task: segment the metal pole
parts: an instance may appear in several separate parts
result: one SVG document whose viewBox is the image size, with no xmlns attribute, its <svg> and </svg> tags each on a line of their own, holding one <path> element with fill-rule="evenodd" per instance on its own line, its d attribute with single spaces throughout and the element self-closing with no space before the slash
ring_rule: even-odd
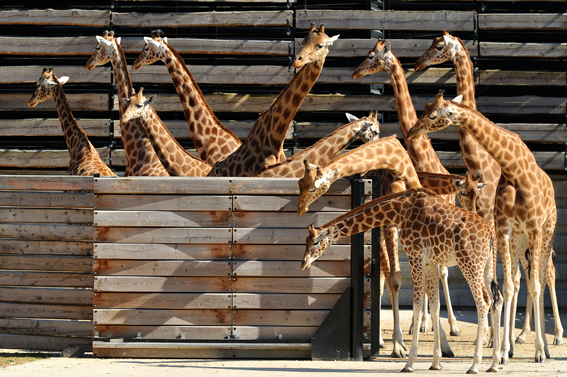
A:
<svg viewBox="0 0 567 377">
<path fill-rule="evenodd" d="M 351 237 L 351 277 L 352 299 L 351 324 L 352 328 L 351 335 L 351 356 L 354 361 L 363 361 L 363 305 L 364 283 L 364 233 L 359 233 Z M 354 209 L 364 203 L 364 181 L 357 176 L 351 180 L 351 205 Z"/>
<path fill-rule="evenodd" d="M 372 250 L 371 281 L 371 344 L 370 359 L 379 357 L 380 343 L 380 315 L 381 311 L 380 288 L 380 239 L 381 235 L 380 230 L 380 226 L 372 229 Z M 381 196 L 381 176 L 372 176 L 372 198 L 375 199 Z"/>
</svg>

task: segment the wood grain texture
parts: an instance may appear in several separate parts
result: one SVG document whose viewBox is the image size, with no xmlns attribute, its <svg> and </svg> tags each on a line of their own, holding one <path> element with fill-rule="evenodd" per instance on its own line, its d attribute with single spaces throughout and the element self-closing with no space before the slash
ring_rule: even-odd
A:
<svg viewBox="0 0 567 377">
<path fill-rule="evenodd" d="M 144 277 L 143 279 L 132 277 L 111 276 L 109 277 L 95 277 L 94 282 L 94 292 L 173 292 L 190 292 L 216 293 L 227 292 L 231 284 L 227 277 Z"/>
<path fill-rule="evenodd" d="M 232 307 L 232 294 L 228 293 L 113 293 L 101 292 L 96 295 L 92 301 L 97 308 L 116 309 L 141 309 L 145 308 L 160 309 L 227 309 Z"/>
<path fill-rule="evenodd" d="M 107 10 L 73 9 L 53 10 L 55 9 L 24 9 L 20 10 L 10 10 L 0 11 L 0 24 L 8 25 L 13 24 L 44 25 L 67 25 L 89 27 L 102 27 L 110 25 L 111 12 Z"/>
<path fill-rule="evenodd" d="M 201 325 L 227 325 L 231 316 L 228 309 L 224 310 L 164 310 L 158 309 L 154 310 L 136 309 L 101 309 L 95 308 L 93 311 L 93 324 L 97 325 L 148 325 L 152 326 L 159 325 Z"/>
</svg>

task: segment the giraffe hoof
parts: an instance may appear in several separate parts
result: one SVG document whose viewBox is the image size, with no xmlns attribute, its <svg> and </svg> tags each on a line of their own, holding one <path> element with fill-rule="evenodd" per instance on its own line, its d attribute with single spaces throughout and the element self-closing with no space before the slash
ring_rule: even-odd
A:
<svg viewBox="0 0 567 377">
<path fill-rule="evenodd" d="M 535 358 L 535 362 L 538 363 L 543 363 L 545 362 L 545 358 L 542 356 L 536 356 Z"/>
<path fill-rule="evenodd" d="M 490 373 L 498 373 L 498 369 L 494 366 L 492 366 L 485 372 Z"/>
<path fill-rule="evenodd" d="M 414 371 L 412 367 L 403 367 L 405 368 L 400 371 L 406 373 L 413 372 L 414 372 Z"/>
<path fill-rule="evenodd" d="M 473 368 L 472 367 L 465 373 L 468 374 L 477 374 L 479 373 L 478 370 L 479 369 Z"/>
<path fill-rule="evenodd" d="M 383 349 L 387 348 L 385 343 L 382 341 L 381 343 L 380 341 L 379 347 Z"/>
<path fill-rule="evenodd" d="M 493 341 L 491 338 L 490 341 L 487 342 L 486 347 L 489 348 L 493 348 Z"/>
<path fill-rule="evenodd" d="M 430 370 L 441 370 L 443 369 L 441 365 L 437 365 L 437 366 L 432 365 L 429 369 Z"/>
<path fill-rule="evenodd" d="M 501 357 L 501 361 L 500 364 L 503 365 L 507 365 L 508 363 L 508 359 L 506 359 L 503 357 L 502 359 Z"/>
<path fill-rule="evenodd" d="M 402 351 L 400 350 L 394 350 L 391 355 L 392 358 L 404 358 L 404 355 Z"/>
<path fill-rule="evenodd" d="M 451 330 L 450 333 L 451 336 L 461 336 L 461 334 L 459 330 L 458 329 L 456 330 Z"/>
<path fill-rule="evenodd" d="M 515 341 L 515 344 L 524 344 L 526 343 L 525 338 L 521 337 L 520 335 Z"/>
<path fill-rule="evenodd" d="M 564 344 L 563 339 L 562 337 L 555 337 L 553 343 L 553 345 L 562 345 Z"/>
<path fill-rule="evenodd" d="M 514 352 L 513 354 L 513 350 L 510 350 L 508 353 L 508 355 L 509 359 L 513 358 Z"/>
<path fill-rule="evenodd" d="M 550 355 L 549 351 L 547 350 L 546 349 L 545 354 L 547 359 L 550 359 L 551 358 Z"/>
</svg>

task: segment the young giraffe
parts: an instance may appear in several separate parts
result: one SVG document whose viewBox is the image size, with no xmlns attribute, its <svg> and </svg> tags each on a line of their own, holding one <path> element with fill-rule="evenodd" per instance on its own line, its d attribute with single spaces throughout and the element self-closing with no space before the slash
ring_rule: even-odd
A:
<svg viewBox="0 0 567 377">
<path fill-rule="evenodd" d="M 434 345 L 432 370 L 442 370 L 441 363 L 439 311 L 438 265 L 450 266 L 458 265 L 470 288 L 476 304 L 478 319 L 477 337 L 473 359 L 473 364 L 467 373 L 478 373 L 478 367 L 482 359 L 482 343 L 489 307 L 495 334 L 495 340 L 499 339 L 499 324 L 502 302 L 497 283 L 493 279 L 492 247 L 494 247 L 493 234 L 488 224 L 478 215 L 448 203 L 439 196 L 426 189 L 411 189 L 404 192 L 385 196 L 369 202 L 337 218 L 317 229 L 312 226 L 308 227 L 309 235 L 306 239 L 306 250 L 301 266 L 305 270 L 324 252 L 327 247 L 342 238 L 380 226 L 394 223 L 401 230 L 400 241 L 407 255 L 413 282 L 413 294 L 414 328 L 419 329 L 425 293 L 429 296 L 434 330 Z M 413 365 L 417 357 L 419 335 L 419 331 L 414 331 L 408 361 L 402 372 L 413 372 Z M 496 340 L 492 358 L 492 364 L 488 371 L 496 373 L 500 355 Z"/>
<path fill-rule="evenodd" d="M 283 142 L 288 129 L 298 109 L 313 86 L 321 73 L 326 57 L 329 51 L 328 46 L 338 39 L 338 35 L 330 37 L 324 32 L 324 24 L 318 30 L 313 23 L 308 35 L 303 42 L 303 48 L 296 57 L 292 67 L 297 69 L 301 68 L 272 103 L 269 109 L 262 113 L 256 121 L 244 143 L 232 154 L 224 160 L 216 163 L 208 176 L 236 176 L 243 177 L 250 176 L 266 166 L 285 161 L 286 157 L 283 151 Z"/>
<path fill-rule="evenodd" d="M 138 93 L 130 97 L 122 99 L 127 106 L 121 119 L 121 123 L 125 123 L 133 119 L 139 119 L 140 123 L 148 136 L 160 160 L 171 176 L 184 176 L 203 177 L 207 175 L 212 167 L 206 162 L 194 156 L 184 149 L 169 132 L 161 120 L 156 114 L 151 105 L 156 100 L 156 94 L 146 98 L 143 94 L 143 88 L 140 88 Z"/>
<path fill-rule="evenodd" d="M 137 120 L 125 123 L 120 123 L 122 137 L 122 141 L 127 159 L 127 165 L 124 176 L 167 176 L 169 175 L 154 151 L 149 140 L 142 127 Z M 114 38 L 114 33 L 105 31 L 103 36 L 95 36 L 98 43 L 92 55 L 86 64 L 86 70 L 92 70 L 97 66 L 105 64 L 110 61 L 113 67 L 117 93 L 119 98 L 128 98 L 133 95 L 133 91 L 130 77 L 127 67 L 125 56 L 120 46 L 120 38 Z M 126 108 L 122 101 L 118 101 L 120 117 Z"/>
<path fill-rule="evenodd" d="M 168 43 L 167 38 L 160 29 L 152 32 L 151 37 L 144 37 L 145 47 L 131 67 L 135 70 L 160 60 L 164 62 L 179 96 L 194 145 L 200 158 L 212 166 L 217 162 L 222 161 L 236 150 L 242 144 L 239 138 L 219 121 L 209 106 L 202 92 L 182 58 Z"/>
<path fill-rule="evenodd" d="M 553 245 L 557 215 L 552 181 L 544 171 L 538 166 L 534 156 L 518 135 L 501 128 L 476 111 L 460 104 L 461 95 L 452 101 L 444 101 L 442 91 L 440 91 L 435 102 L 427 105 L 422 116 L 408 134 L 410 139 L 427 132 L 432 132 L 444 129 L 451 125 L 456 125 L 470 133 L 480 144 L 501 166 L 502 175 L 498 190 L 506 195 L 497 195 L 495 210 L 496 233 L 504 272 L 504 284 L 503 291 L 505 302 L 503 343 L 502 347 L 504 364 L 508 362 L 512 348 L 510 311 L 514 290 L 513 274 L 518 268 L 518 256 L 520 252 L 529 249 L 529 261 L 531 266 L 527 272 L 528 290 L 533 299 L 536 336 L 535 345 L 535 362 L 544 362 L 549 355 L 544 326 L 542 291 L 545 287 L 545 277 L 548 263 Z M 517 242 L 510 242 L 513 233 Z M 512 201 L 505 201 L 500 198 L 512 198 Z"/>
<path fill-rule="evenodd" d="M 311 161 L 315 164 L 324 165 L 328 164 L 353 142 L 359 138 L 365 143 L 372 141 L 379 137 L 379 126 L 376 113 L 360 119 L 352 115 L 347 113 L 347 116 L 351 122 L 337 129 L 314 144 L 303 151 L 293 155 L 283 162 L 263 168 L 252 176 L 255 177 L 272 177 L 299 178 L 304 175 L 304 159 Z"/>
<path fill-rule="evenodd" d="M 54 99 L 68 150 L 70 155 L 70 160 L 67 175 L 90 176 L 97 174 L 104 176 L 116 176 L 101 159 L 99 154 L 89 140 L 85 132 L 81 129 L 73 115 L 70 107 L 67 101 L 62 85 L 66 83 L 69 78 L 65 76 L 58 79 L 51 68 L 44 68 L 40 78 L 37 83 L 37 88 L 30 99 L 27 104 L 30 107 L 34 107 L 52 97 Z"/>
<path fill-rule="evenodd" d="M 407 149 L 416 171 L 443 174 L 449 173 L 441 163 L 431 144 L 429 138 L 425 135 L 415 140 L 408 140 L 406 134 L 418 119 L 412 102 L 403 68 L 396 56 L 392 53 L 389 42 L 387 43 L 383 40 L 379 40 L 373 49 L 369 51 L 368 56 L 352 74 L 353 79 L 362 78 L 363 76 L 387 70 L 393 89 L 400 128 Z M 459 336 L 460 332 L 458 328 L 457 321 L 452 308 L 448 284 L 448 269 L 442 266 L 440 274 L 444 291 L 450 329 L 450 335 Z M 428 326 L 429 319 L 427 312 L 423 312 L 424 318 L 421 331 L 425 331 Z M 454 204 L 455 200 L 454 196 L 445 196 L 446 201 Z M 397 275 L 401 280 L 401 272 Z M 401 286 L 400 280 L 396 286 Z"/>
</svg>

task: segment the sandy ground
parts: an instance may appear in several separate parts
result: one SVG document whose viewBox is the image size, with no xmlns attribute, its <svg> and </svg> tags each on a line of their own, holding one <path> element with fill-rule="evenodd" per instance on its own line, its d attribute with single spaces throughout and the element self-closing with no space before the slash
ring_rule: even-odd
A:
<svg viewBox="0 0 567 377">
<path fill-rule="evenodd" d="M 405 364 L 405 360 L 391 358 L 391 312 L 383 309 L 382 318 L 383 336 L 387 346 L 381 353 L 378 360 L 358 362 L 346 361 L 274 360 L 148 359 L 107 359 L 93 358 L 90 353 L 83 358 L 67 358 L 55 357 L 0 369 L 0 376 L 5 377 L 39 376 L 72 377 L 110 375 L 124 377 L 144 377 L 164 375 L 168 377 L 187 376 L 220 376 L 227 375 L 237 377 L 282 376 L 297 376 L 307 374 L 312 377 L 359 375 L 374 373 L 397 376 Z M 428 370 L 431 364 L 432 340 L 431 332 L 420 335 L 419 359 L 414 366 L 415 374 L 444 376 L 463 375 L 472 364 L 473 342 L 476 335 L 476 312 L 457 312 L 461 337 L 449 337 L 449 342 L 457 358 L 443 360 L 443 368 L 441 372 Z M 534 363 L 534 333 L 527 337 L 527 344 L 514 345 L 514 357 L 509 364 L 500 366 L 499 374 L 514 376 L 554 376 L 567 377 L 567 345 L 553 346 L 554 324 L 552 316 L 546 315 L 547 338 L 551 357 L 545 363 L 539 364 Z M 485 348 L 480 372 L 483 373 L 490 365 L 491 349 Z M 402 324 L 408 324 L 411 318 L 411 312 L 407 310 L 402 312 Z M 409 350 L 411 338 L 404 326 L 404 341 Z M 516 336 L 523 323 L 523 316 L 516 322 Z M 562 314 L 563 323 L 567 323 L 567 312 Z M 448 329 L 446 318 L 443 314 L 442 324 Z"/>
</svg>

